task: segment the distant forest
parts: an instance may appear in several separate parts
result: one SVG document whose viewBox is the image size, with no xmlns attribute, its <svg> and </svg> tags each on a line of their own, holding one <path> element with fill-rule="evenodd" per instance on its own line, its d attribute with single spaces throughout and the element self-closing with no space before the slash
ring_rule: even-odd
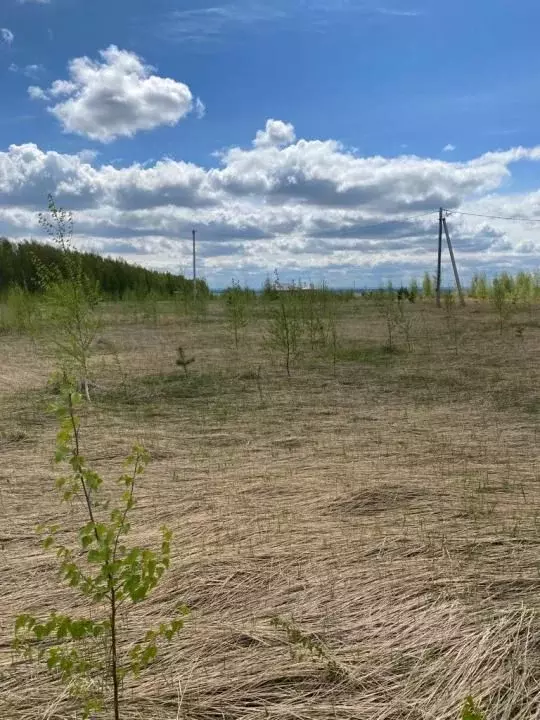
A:
<svg viewBox="0 0 540 720">
<path fill-rule="evenodd" d="M 127 295 L 140 297 L 153 293 L 163 296 L 192 293 L 194 282 L 181 275 L 151 270 L 116 259 L 106 258 L 94 253 L 85 253 L 73 252 L 81 261 L 83 271 L 88 278 L 98 283 L 103 294 L 112 298 L 121 299 Z M 41 289 L 36 268 L 36 260 L 46 266 L 57 266 L 60 270 L 64 267 L 62 250 L 54 246 L 33 241 L 14 243 L 5 238 L 0 238 L 0 294 L 5 293 L 10 287 L 17 286 L 31 293 L 39 293 Z M 203 280 L 197 280 L 197 294 L 209 294 L 208 286 Z"/>
</svg>

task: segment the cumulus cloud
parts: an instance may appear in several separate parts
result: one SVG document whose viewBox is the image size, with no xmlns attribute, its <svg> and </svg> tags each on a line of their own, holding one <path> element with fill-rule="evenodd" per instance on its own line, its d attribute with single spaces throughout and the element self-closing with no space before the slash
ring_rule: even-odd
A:
<svg viewBox="0 0 540 720">
<path fill-rule="evenodd" d="M 43 90 L 43 89 L 38 86 L 29 86 L 27 90 L 30 98 L 34 100 L 47 100 L 47 94 Z"/>
<path fill-rule="evenodd" d="M 292 144 L 295 140 L 295 131 L 293 125 L 279 120 L 268 119 L 266 123 L 265 130 L 259 130 L 253 142 L 254 147 L 262 148 L 265 147 L 281 147 Z"/>
<path fill-rule="evenodd" d="M 17 0 L 18 4 L 50 4 L 51 0 Z"/>
<path fill-rule="evenodd" d="M 10 29 L 6 28 L 0 28 L 0 38 L 5 44 L 10 45 L 13 43 L 14 39 L 14 34 Z"/>
<path fill-rule="evenodd" d="M 456 146 L 450 143 L 447 143 L 443 148 L 443 152 L 453 152 L 455 149 L 456 151 Z"/>
<path fill-rule="evenodd" d="M 503 179 L 509 175 L 508 164 L 519 159 L 537 159 L 532 156 L 540 150 L 519 148 L 506 153 L 490 153 L 467 163 L 455 163 L 406 155 L 395 158 L 373 157 L 359 157 L 347 151 L 337 141 L 309 141 L 301 139 L 285 147 L 263 143 L 249 150 L 234 147 L 222 156 L 223 168 L 215 175 L 222 187 L 230 193 L 239 196 L 254 193 L 263 194 L 267 201 L 281 203 L 293 200 L 322 206 L 361 207 L 366 211 L 386 209 L 390 212 L 427 210 L 439 206 L 454 207 L 469 193 L 481 194 L 498 187 Z"/>
<path fill-rule="evenodd" d="M 131 137 L 141 130 L 150 130 L 158 126 L 174 126 L 194 108 L 194 98 L 188 86 L 182 82 L 152 74 L 154 69 L 145 64 L 137 54 L 112 46 L 99 52 L 100 60 L 93 60 L 86 56 L 71 60 L 68 67 L 70 80 L 57 79 L 46 91 L 40 88 L 29 88 L 30 96 L 36 99 L 49 99 L 52 103 L 48 109 L 60 122 L 65 132 L 75 133 L 103 143 L 108 143 L 119 137 Z M 202 102 L 195 102 L 195 109 L 199 115 L 203 107 Z"/>
<path fill-rule="evenodd" d="M 328 272 L 331 278 L 356 267 L 361 278 L 389 266 L 422 272 L 433 264 L 439 206 L 456 210 L 449 219 L 458 262 L 466 273 L 486 264 L 514 263 L 535 268 L 540 248 L 540 192 L 506 195 L 501 190 L 511 178 L 511 163 L 540 160 L 540 146 L 486 153 L 463 163 L 406 155 L 398 157 L 360 157 L 332 140 L 296 140 L 293 125 L 270 119 L 248 148 L 235 147 L 222 154 L 220 167 L 208 168 L 171 158 L 126 166 L 99 163 L 99 155 L 86 151 L 70 154 L 42 150 L 34 144 L 14 145 L 0 153 L 0 232 L 17 238 L 37 233 L 36 214 L 45 205 L 47 193 L 53 193 L 61 205 L 74 210 L 80 246 L 131 257 L 138 252 L 146 264 L 176 269 L 189 259 L 191 228 L 198 227 L 204 272 L 215 282 L 228 273 L 244 269 L 250 278 L 283 267 L 293 272 Z M 539 221 L 522 224 L 461 215 L 457 211 L 486 215 L 517 216 Z M 64 92 L 64 88 L 51 86 L 48 94 Z"/>
</svg>

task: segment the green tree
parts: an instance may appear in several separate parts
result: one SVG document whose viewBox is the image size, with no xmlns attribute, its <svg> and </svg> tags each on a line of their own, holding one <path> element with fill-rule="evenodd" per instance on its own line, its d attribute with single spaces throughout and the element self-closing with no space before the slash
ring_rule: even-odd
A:
<svg viewBox="0 0 540 720">
<path fill-rule="evenodd" d="M 395 351 L 394 332 L 402 320 L 404 309 L 401 302 L 399 302 L 392 291 L 382 291 L 375 296 L 375 303 L 378 311 L 385 322 L 387 333 L 387 341 L 385 348 L 390 352 Z"/>
<path fill-rule="evenodd" d="M 490 294 L 490 289 L 489 282 L 484 272 L 483 274 L 476 275 L 473 279 L 475 282 L 475 297 L 479 299 L 484 300 L 488 299 Z"/>
<path fill-rule="evenodd" d="M 72 247 L 73 221 L 70 213 L 56 206 L 53 197 L 49 196 L 48 213 L 39 215 L 40 224 L 61 251 L 61 265 L 46 265 L 37 258 L 36 262 L 39 280 L 44 292 L 46 311 L 46 337 L 55 349 L 59 360 L 66 372 L 74 372 L 89 401 L 89 364 L 93 342 L 100 325 L 99 304 L 101 299 L 98 285 L 84 273 L 80 256 L 74 252 Z"/>
<path fill-rule="evenodd" d="M 68 463 L 69 473 L 55 481 L 63 502 L 81 501 L 87 518 L 77 530 L 75 543 L 71 546 L 61 542 L 71 530 L 57 525 L 41 528 L 43 547 L 54 549 L 59 560 L 61 579 L 87 599 L 93 607 L 92 618 L 99 617 L 101 611 L 106 608 L 102 619 L 76 618 L 53 611 L 45 620 L 26 613 L 16 617 L 14 649 L 28 659 L 42 661 L 50 670 L 61 678 L 81 704 L 84 718 L 101 709 L 111 694 L 114 720 L 120 720 L 122 680 L 130 674 L 136 676 L 156 658 L 159 642 L 172 640 L 182 627 L 187 608 L 179 606 L 177 616 L 170 622 L 161 623 L 158 628 L 148 630 L 130 650 L 126 651 L 120 642 L 119 609 L 128 612 L 130 606 L 143 602 L 157 585 L 170 563 L 171 530 L 163 526 L 161 548 L 157 551 L 127 544 L 131 528 L 130 516 L 136 504 L 136 485 L 150 458 L 142 446 L 135 446 L 126 461 L 126 472 L 117 479 L 121 489 L 121 500 L 111 509 L 108 501 L 100 499 L 103 481 L 100 475 L 87 465 L 81 450 L 80 420 L 75 411 L 82 398 L 64 376 L 60 398 L 53 408 L 60 422 L 55 457 L 56 463 Z"/>
<path fill-rule="evenodd" d="M 233 280 L 231 287 L 226 290 L 224 294 L 226 318 L 232 332 L 236 349 L 238 349 L 240 332 L 247 326 L 247 313 L 248 307 L 249 291 L 242 289 L 237 281 Z"/>
<path fill-rule="evenodd" d="M 425 271 L 422 283 L 422 293 L 423 297 L 427 298 L 431 298 L 434 296 L 433 281 L 431 275 Z"/>
<path fill-rule="evenodd" d="M 129 263 L 122 259 L 105 258 L 95 253 L 87 253 L 77 252 L 72 249 L 68 252 L 77 256 L 85 275 L 94 283 L 98 283 L 104 296 L 114 299 L 121 299 L 130 294 L 143 298 L 152 290 L 161 297 L 180 295 L 193 296 L 193 283 L 183 276 L 153 270 Z M 6 238 L 0 238 L 0 293 L 4 294 L 9 287 L 16 286 L 33 294 L 43 292 L 36 260 L 43 265 L 59 267 L 65 279 L 64 250 L 56 244 L 39 243 L 34 241 L 28 242 L 12 243 Z M 209 298 L 210 292 L 205 280 L 197 280 L 197 294 Z"/>
<path fill-rule="evenodd" d="M 298 295 L 300 291 L 293 285 L 287 288 L 283 287 L 276 278 L 277 301 L 272 303 L 269 307 L 267 337 L 270 347 L 282 353 L 287 374 L 290 378 L 291 364 L 299 353 L 302 331 L 301 307 Z"/>
<path fill-rule="evenodd" d="M 504 290 L 504 293 L 509 297 L 514 294 L 515 284 L 514 278 L 507 272 L 503 272 L 498 276 L 497 280 Z"/>
<path fill-rule="evenodd" d="M 506 323 L 515 309 L 515 303 L 508 293 L 508 284 L 504 278 L 496 277 L 493 281 L 492 286 L 492 290 L 490 299 L 494 309 L 498 317 L 500 334 L 502 335 Z"/>
<path fill-rule="evenodd" d="M 534 299 L 534 277 L 532 274 L 521 271 L 517 275 L 515 279 L 515 294 L 518 301 L 527 303 Z"/>
</svg>

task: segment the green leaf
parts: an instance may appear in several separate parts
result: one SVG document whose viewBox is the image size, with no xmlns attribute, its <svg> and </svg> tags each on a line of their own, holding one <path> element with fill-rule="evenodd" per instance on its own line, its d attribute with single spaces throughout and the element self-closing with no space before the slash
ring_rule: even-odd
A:
<svg viewBox="0 0 540 720">
<path fill-rule="evenodd" d="M 88 558 L 88 562 L 95 563 L 100 563 L 102 558 L 103 552 L 102 554 L 101 550 L 97 550 L 94 548 L 91 550 L 89 550 L 86 556 Z"/>
<path fill-rule="evenodd" d="M 21 614 L 16 618 L 15 627 L 15 631 L 17 632 L 24 628 L 30 630 L 36 625 L 36 620 L 31 616 L 27 614 Z"/>
<path fill-rule="evenodd" d="M 157 654 L 157 646 L 154 644 L 150 644 L 141 654 L 141 664 L 144 666 L 148 665 L 156 658 Z"/>
<path fill-rule="evenodd" d="M 468 696 L 465 701 L 465 703 L 461 715 L 461 720 L 486 720 L 485 716 L 475 704 L 472 696 Z"/>
<path fill-rule="evenodd" d="M 45 625 L 41 624 L 37 624 L 33 629 L 37 640 L 41 640 L 45 638 L 47 633 L 46 634 L 46 630 Z"/>
</svg>

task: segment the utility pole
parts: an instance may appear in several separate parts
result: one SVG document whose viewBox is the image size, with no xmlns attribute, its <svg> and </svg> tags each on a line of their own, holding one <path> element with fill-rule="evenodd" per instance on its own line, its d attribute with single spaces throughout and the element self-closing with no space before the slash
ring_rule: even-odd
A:
<svg viewBox="0 0 540 720">
<path fill-rule="evenodd" d="M 193 255 L 193 298 L 195 301 L 197 295 L 196 284 L 196 231 L 194 228 L 192 231 Z"/>
<path fill-rule="evenodd" d="M 438 258 L 437 265 L 436 288 L 436 303 L 437 307 L 441 307 L 441 274 L 442 252 L 442 244 L 443 222 L 443 209 L 442 206 L 439 210 L 439 219 L 438 242 Z"/>
<path fill-rule="evenodd" d="M 451 260 L 455 279 L 461 305 L 465 305 L 464 297 L 456 264 L 452 245 L 447 225 L 446 218 L 443 217 L 443 226 L 447 242 Z"/>
</svg>

